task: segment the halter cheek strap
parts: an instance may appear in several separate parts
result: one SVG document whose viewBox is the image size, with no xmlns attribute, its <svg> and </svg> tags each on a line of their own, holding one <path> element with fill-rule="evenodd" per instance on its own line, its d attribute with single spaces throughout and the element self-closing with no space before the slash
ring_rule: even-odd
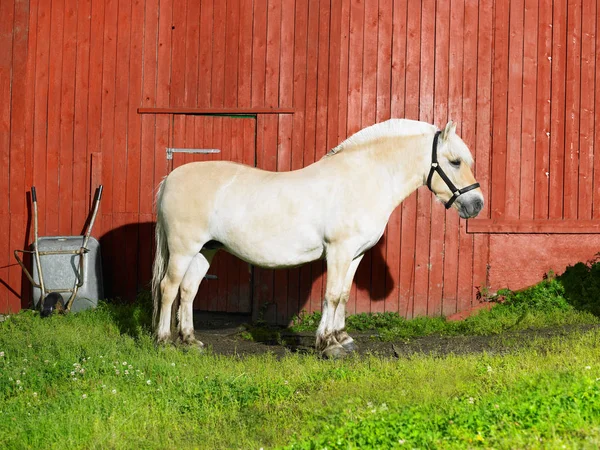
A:
<svg viewBox="0 0 600 450">
<path fill-rule="evenodd" d="M 453 194 L 451 198 L 445 204 L 445 208 L 449 209 L 458 197 L 463 194 L 481 186 L 479 183 L 475 183 L 461 189 L 457 189 L 438 163 L 437 156 L 437 148 L 439 137 L 442 131 L 437 131 L 434 137 L 432 148 L 432 162 L 430 171 L 427 180 L 427 185 L 430 190 L 435 193 L 432 188 L 431 183 L 434 173 L 437 172 L 438 174 L 446 184 Z"/>
</svg>

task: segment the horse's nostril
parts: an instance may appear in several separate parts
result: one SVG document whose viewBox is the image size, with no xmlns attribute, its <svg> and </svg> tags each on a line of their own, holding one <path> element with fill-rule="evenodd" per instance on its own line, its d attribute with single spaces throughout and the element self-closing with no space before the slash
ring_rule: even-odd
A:
<svg viewBox="0 0 600 450">
<path fill-rule="evenodd" d="M 476 199 L 476 200 L 472 202 L 472 208 L 474 213 L 478 213 L 483 207 L 483 200 L 479 199 Z"/>
</svg>

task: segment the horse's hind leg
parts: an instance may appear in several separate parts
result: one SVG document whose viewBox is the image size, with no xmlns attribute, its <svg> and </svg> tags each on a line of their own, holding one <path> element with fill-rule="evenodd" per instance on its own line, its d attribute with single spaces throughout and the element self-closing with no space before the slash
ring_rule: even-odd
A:
<svg viewBox="0 0 600 450">
<path fill-rule="evenodd" d="M 197 293 L 200 284 L 207 272 L 214 256 L 217 250 L 203 250 L 194 257 L 187 270 L 181 283 L 180 290 L 181 305 L 180 314 L 179 331 L 181 339 L 184 344 L 193 344 L 201 347 L 204 345 L 195 338 L 193 320 L 193 302 Z"/>
<path fill-rule="evenodd" d="M 156 336 L 158 342 L 165 342 L 169 340 L 171 336 L 171 309 L 174 301 L 178 293 L 181 282 L 195 254 L 189 255 L 172 255 L 170 256 L 166 273 L 160 283 L 161 295 L 161 300 L 159 321 L 157 329 Z"/>
</svg>

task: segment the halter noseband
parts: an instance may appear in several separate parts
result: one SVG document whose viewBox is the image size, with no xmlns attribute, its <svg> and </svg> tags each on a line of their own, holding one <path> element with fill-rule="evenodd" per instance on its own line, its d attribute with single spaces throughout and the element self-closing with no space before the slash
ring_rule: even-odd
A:
<svg viewBox="0 0 600 450">
<path fill-rule="evenodd" d="M 445 208 L 448 210 L 459 196 L 467 192 L 480 187 L 480 183 L 475 183 L 461 189 L 457 189 L 438 163 L 437 156 L 437 148 L 439 137 L 442 131 L 437 131 L 434 137 L 432 148 L 432 162 L 430 171 L 427 180 L 427 187 L 435 194 L 431 186 L 431 182 L 435 171 L 440 176 L 454 195 L 445 203 Z"/>
</svg>

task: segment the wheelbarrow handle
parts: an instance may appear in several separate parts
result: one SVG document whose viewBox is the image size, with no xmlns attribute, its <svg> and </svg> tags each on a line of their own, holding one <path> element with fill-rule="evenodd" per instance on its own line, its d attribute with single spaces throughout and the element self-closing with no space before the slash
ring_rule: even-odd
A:
<svg viewBox="0 0 600 450">
<path fill-rule="evenodd" d="M 37 203 L 36 187 L 32 186 L 31 191 L 32 198 L 32 202 Z"/>
<path fill-rule="evenodd" d="M 96 190 L 95 192 L 94 203 L 98 202 L 101 200 L 103 189 L 103 185 L 100 185 Z"/>
</svg>

